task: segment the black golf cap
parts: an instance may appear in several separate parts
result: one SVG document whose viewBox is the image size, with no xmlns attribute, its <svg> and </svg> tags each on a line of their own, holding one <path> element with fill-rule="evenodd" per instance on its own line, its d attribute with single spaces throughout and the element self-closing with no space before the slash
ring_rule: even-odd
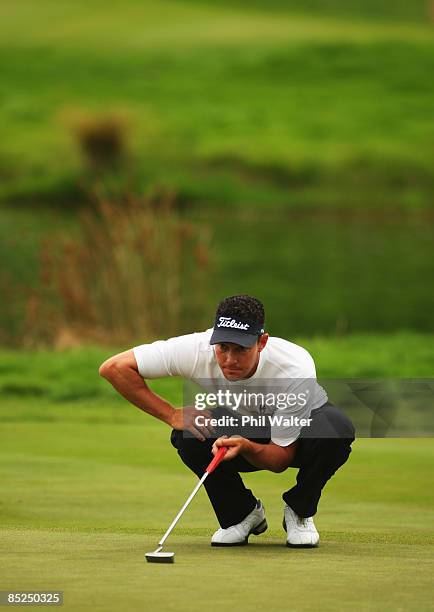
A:
<svg viewBox="0 0 434 612">
<path fill-rule="evenodd" d="M 255 298 L 245 295 L 239 296 L 232 296 L 222 301 L 217 310 L 213 331 L 210 341 L 210 345 L 221 343 L 233 343 L 248 348 L 252 347 L 258 340 L 258 337 L 264 333 L 264 313 L 262 303 Z"/>
</svg>

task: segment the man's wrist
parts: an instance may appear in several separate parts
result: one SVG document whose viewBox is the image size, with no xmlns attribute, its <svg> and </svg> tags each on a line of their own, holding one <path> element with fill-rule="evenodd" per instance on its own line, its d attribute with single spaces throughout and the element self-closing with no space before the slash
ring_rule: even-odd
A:
<svg viewBox="0 0 434 612">
<path fill-rule="evenodd" d="M 170 427 L 174 429 L 177 423 L 176 422 L 177 414 L 178 410 L 172 407 L 170 407 L 170 411 L 168 417 L 165 421 Z"/>
</svg>

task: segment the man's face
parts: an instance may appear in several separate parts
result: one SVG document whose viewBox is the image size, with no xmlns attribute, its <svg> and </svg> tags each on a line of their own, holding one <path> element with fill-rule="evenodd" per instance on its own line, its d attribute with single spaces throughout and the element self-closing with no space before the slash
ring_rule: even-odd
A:
<svg viewBox="0 0 434 612">
<path fill-rule="evenodd" d="M 215 345 L 215 353 L 217 361 L 226 379 L 233 381 L 248 378 L 254 374 L 259 363 L 260 353 L 266 345 L 268 338 L 268 334 L 262 334 L 259 340 L 249 349 L 233 343 L 220 343 Z"/>
</svg>

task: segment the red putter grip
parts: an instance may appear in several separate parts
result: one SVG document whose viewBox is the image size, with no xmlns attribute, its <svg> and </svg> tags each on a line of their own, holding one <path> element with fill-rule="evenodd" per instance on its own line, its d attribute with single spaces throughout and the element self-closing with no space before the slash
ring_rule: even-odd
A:
<svg viewBox="0 0 434 612">
<path fill-rule="evenodd" d="M 216 454 L 206 469 L 206 472 L 209 474 L 213 472 L 217 467 L 223 459 L 228 449 L 227 447 L 220 447 Z"/>
</svg>

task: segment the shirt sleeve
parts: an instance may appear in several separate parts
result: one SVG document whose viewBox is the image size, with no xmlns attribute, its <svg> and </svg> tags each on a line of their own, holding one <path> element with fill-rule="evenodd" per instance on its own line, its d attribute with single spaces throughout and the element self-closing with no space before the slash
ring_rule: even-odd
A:
<svg viewBox="0 0 434 612">
<path fill-rule="evenodd" d="M 140 345 L 133 348 L 134 355 L 137 363 L 139 373 L 145 379 L 151 379 L 162 378 L 170 376 L 181 376 L 188 379 L 192 376 L 198 357 L 198 349 L 196 337 L 199 334 L 189 334 L 189 335 L 174 337 L 167 340 L 162 340 L 147 344 Z"/>
<path fill-rule="evenodd" d="M 271 436 L 271 440 L 275 445 L 283 447 L 289 446 L 297 440 L 300 434 L 300 431 L 298 431 L 297 434 L 291 437 L 286 438 L 282 438 L 275 436 Z"/>
</svg>

